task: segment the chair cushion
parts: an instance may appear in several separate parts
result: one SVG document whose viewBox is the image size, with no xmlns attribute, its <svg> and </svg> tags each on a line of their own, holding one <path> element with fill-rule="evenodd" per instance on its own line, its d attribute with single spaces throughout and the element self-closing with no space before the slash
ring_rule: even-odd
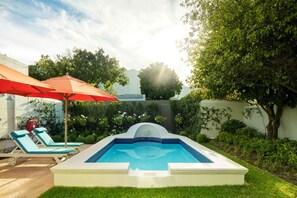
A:
<svg viewBox="0 0 297 198">
<path fill-rule="evenodd" d="M 26 130 L 17 130 L 19 131 L 15 131 L 11 132 L 11 135 L 14 137 L 19 138 L 17 137 L 22 137 L 29 134 L 30 133 Z"/>
<path fill-rule="evenodd" d="M 40 128 L 35 128 L 32 130 L 36 133 L 42 133 L 47 131 L 47 129 L 43 127 L 38 127 Z"/>
</svg>

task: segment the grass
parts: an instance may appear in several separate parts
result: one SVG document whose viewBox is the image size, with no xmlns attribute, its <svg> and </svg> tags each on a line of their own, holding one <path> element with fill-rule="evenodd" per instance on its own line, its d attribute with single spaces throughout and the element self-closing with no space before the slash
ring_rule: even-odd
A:
<svg viewBox="0 0 297 198">
<path fill-rule="evenodd" d="M 73 197 L 86 197 L 90 198 L 95 197 L 142 197 L 140 198 L 148 197 L 152 197 L 156 198 L 161 197 L 212 197 L 250 197 L 254 198 L 259 197 L 263 198 L 266 197 L 297 197 L 297 186 L 294 185 L 274 176 L 273 175 L 234 157 L 217 149 L 209 144 L 204 144 L 209 148 L 218 152 L 244 166 L 250 169 L 245 178 L 246 184 L 242 186 L 223 186 L 201 187 L 180 187 L 158 188 L 146 188 L 142 189 L 136 188 L 128 188 L 120 187 L 112 188 L 94 187 L 90 188 L 74 187 L 54 187 L 41 195 L 42 198 L 53 197 L 58 198 Z"/>
</svg>

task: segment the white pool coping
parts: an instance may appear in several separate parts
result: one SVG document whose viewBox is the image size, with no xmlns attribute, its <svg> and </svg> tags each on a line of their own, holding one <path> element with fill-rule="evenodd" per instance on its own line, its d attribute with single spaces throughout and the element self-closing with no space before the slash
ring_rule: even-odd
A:
<svg viewBox="0 0 297 198">
<path fill-rule="evenodd" d="M 164 139 L 179 139 L 212 161 L 214 163 L 168 163 L 168 171 L 142 171 L 138 170 L 134 171 L 129 170 L 129 163 L 85 163 L 88 159 L 116 138 L 125 139 L 125 138 L 130 139 L 135 137 L 136 133 L 131 133 L 128 129 L 129 132 L 121 134 L 107 137 L 104 139 L 60 164 L 59 164 L 50 169 L 54 174 L 54 186 L 80 186 L 85 187 L 96 186 L 113 187 L 117 186 L 130 187 L 157 187 L 180 186 L 199 186 L 222 185 L 244 185 L 244 176 L 248 171 L 248 169 L 217 153 L 197 143 L 186 137 L 168 133 L 162 133 L 161 138 Z"/>
</svg>

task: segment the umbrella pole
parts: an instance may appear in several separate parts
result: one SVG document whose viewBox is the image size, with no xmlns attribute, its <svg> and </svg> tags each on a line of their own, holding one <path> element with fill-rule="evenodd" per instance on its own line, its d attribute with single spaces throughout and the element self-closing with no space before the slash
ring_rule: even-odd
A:
<svg viewBox="0 0 297 198">
<path fill-rule="evenodd" d="M 66 96 L 65 103 L 65 125 L 64 129 L 65 127 L 64 136 L 65 144 L 65 148 L 67 148 L 67 138 L 68 124 L 68 99 Z"/>
</svg>

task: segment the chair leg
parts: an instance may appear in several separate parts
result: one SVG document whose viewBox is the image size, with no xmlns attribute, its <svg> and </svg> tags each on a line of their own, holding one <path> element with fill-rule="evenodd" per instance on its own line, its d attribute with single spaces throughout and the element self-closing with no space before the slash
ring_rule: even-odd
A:
<svg viewBox="0 0 297 198">
<path fill-rule="evenodd" d="M 55 160 L 57 164 L 61 163 L 61 161 L 58 157 L 54 157 Z"/>
</svg>

